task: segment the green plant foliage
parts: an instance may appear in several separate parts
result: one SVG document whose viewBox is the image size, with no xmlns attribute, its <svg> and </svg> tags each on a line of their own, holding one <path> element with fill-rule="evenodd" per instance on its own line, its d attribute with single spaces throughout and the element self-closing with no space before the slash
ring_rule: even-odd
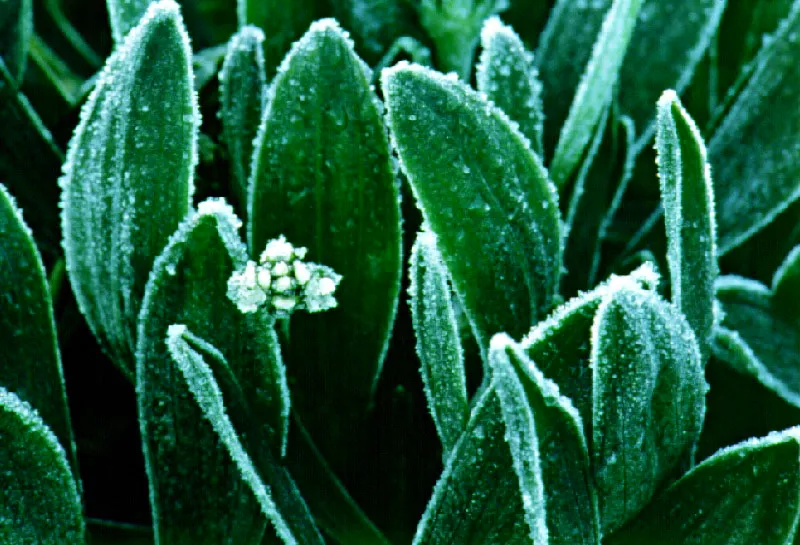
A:
<svg viewBox="0 0 800 545">
<path fill-rule="evenodd" d="M 605 18 L 585 71 L 578 86 L 566 120 L 561 130 L 550 168 L 552 177 L 557 187 L 562 188 L 572 177 L 592 139 L 592 135 L 611 101 L 613 89 L 617 81 L 620 69 L 630 42 L 637 18 L 644 0 L 615 0 Z"/>
<path fill-rule="evenodd" d="M 533 63 L 533 58 L 512 28 L 502 23 L 499 18 L 493 17 L 486 20 L 481 32 L 481 41 L 482 51 L 476 74 L 478 90 L 486 94 L 489 100 L 506 113 L 511 119 L 519 124 L 519 130 L 529 141 L 535 153 L 543 157 L 543 124 L 544 116 L 541 103 L 542 86 L 538 79 L 538 75 Z"/>
<path fill-rule="evenodd" d="M 557 196 L 540 159 L 531 152 L 528 142 L 511 124 L 505 115 L 460 82 L 415 65 L 399 65 L 383 73 L 383 86 L 388 105 L 388 117 L 403 170 L 408 177 L 426 222 L 437 237 L 437 245 L 452 276 L 453 283 L 481 346 L 485 349 L 492 334 L 500 330 L 521 336 L 553 303 L 560 275 L 562 251 Z"/>
<path fill-rule="evenodd" d="M 57 343 L 52 303 L 42 262 L 30 232 L 13 198 L 0 183 L 0 291 L 4 296 L 0 298 L 0 346 L 4 347 L 0 365 L 0 384 L 34 407 L 47 423 L 68 455 L 76 480 L 78 476 L 77 462 L 66 398 L 60 354 Z"/>
<path fill-rule="evenodd" d="M 600 528 L 597 498 L 590 471 L 589 455 L 581 418 L 569 399 L 560 395 L 557 385 L 544 377 L 520 347 L 504 334 L 492 338 L 489 359 L 492 366 L 495 389 L 500 400 L 507 432 L 505 437 L 509 444 L 529 526 L 533 543 L 540 543 L 545 535 L 548 544 L 600 544 Z M 546 525 L 544 529 L 536 527 L 544 521 Z M 570 490 L 569 495 L 556 491 Z"/>
<path fill-rule="evenodd" d="M 714 285 L 718 272 L 716 249 L 716 227 L 713 186 L 704 143 L 694 122 L 685 110 L 674 92 L 667 90 L 659 101 L 656 140 L 660 182 L 668 242 L 667 259 L 669 263 L 673 303 L 683 312 L 693 329 L 701 352 L 702 362 L 706 359 L 714 325 Z"/>
<path fill-rule="evenodd" d="M 386 351 L 399 297 L 401 266 L 399 197 L 379 101 L 370 87 L 370 69 L 355 55 L 351 41 L 333 20 L 317 21 L 284 60 L 270 89 L 269 102 L 257 137 L 250 191 L 248 221 L 250 254 L 259 255 L 268 240 L 283 234 L 294 243 L 308 248 L 312 260 L 328 265 L 344 278 L 337 290 L 338 308 L 325 314 L 293 317 L 290 328 L 291 341 L 286 348 L 287 364 L 297 378 L 296 400 L 299 412 L 329 459 L 335 454 L 327 443 L 349 434 L 350 421 L 361 418 L 372 397 Z M 316 408 L 321 404 L 331 409 L 323 414 Z M 296 221 L 301 214 L 306 221 Z"/>
<path fill-rule="evenodd" d="M 228 277 L 246 261 L 246 251 L 237 231 L 241 223 L 225 203 L 213 200 L 201 204 L 198 212 L 185 220 L 155 263 L 147 288 L 139 321 L 137 356 L 137 391 L 145 457 L 151 489 L 156 534 L 162 543 L 187 543 L 201 539 L 248 543 L 259 537 L 263 526 L 256 515 L 258 508 L 244 487 L 238 470 L 199 407 L 188 402 L 190 396 L 164 341 L 167 327 L 180 322 L 222 350 L 259 416 L 258 426 L 276 457 L 285 452 L 289 405 L 288 391 L 273 319 L 261 313 L 243 315 L 226 296 Z M 179 435 L 170 430 L 183 429 Z"/>
<path fill-rule="evenodd" d="M 32 407 L 4 388 L 0 387 L 0 540 L 10 545 L 40 544 L 44 545 L 83 544 L 85 529 L 79 491 L 64 450 L 54 435 Z"/>
<path fill-rule="evenodd" d="M 220 75 L 220 115 L 223 127 L 223 135 L 227 145 L 231 162 L 233 190 L 239 204 L 239 210 L 246 211 L 247 206 L 248 190 L 254 141 L 266 106 L 267 87 L 263 46 L 265 38 L 262 30 L 251 26 L 245 26 L 230 39 Z"/>
<path fill-rule="evenodd" d="M 800 245 L 796 245 L 789 253 L 774 275 L 772 283 L 772 289 L 774 302 L 777 308 L 777 312 L 791 319 L 800 320 L 800 307 L 797 303 L 800 299 Z"/>
<path fill-rule="evenodd" d="M 797 427 L 759 439 L 754 439 L 722 450 L 706 460 L 662 493 L 632 522 L 608 540 L 609 545 L 637 545 L 645 542 L 660 545 L 674 544 L 697 545 L 741 545 L 757 543 L 767 545 L 779 545 L 794 543 L 800 509 L 799 483 L 800 446 Z"/>
<path fill-rule="evenodd" d="M 153 0 L 106 0 L 112 34 L 115 42 L 121 43 L 130 30 L 136 26 L 145 14 L 149 6 Z"/>
<path fill-rule="evenodd" d="M 742 244 L 800 197 L 800 187 L 797 183 L 798 146 L 795 140 L 797 112 L 795 108 L 798 80 L 793 72 L 800 50 L 800 2 L 796 1 L 776 32 L 753 61 L 752 71 L 708 143 L 708 155 L 718 182 L 715 186 L 719 232 L 719 251 L 721 255 Z"/>
<path fill-rule="evenodd" d="M 81 112 L 81 120 L 71 141 L 62 179 L 62 223 L 67 270 L 81 311 L 106 352 L 126 375 L 133 377 L 136 320 L 146 281 L 154 260 L 189 208 L 193 191 L 193 172 L 197 157 L 198 108 L 192 85 L 191 56 L 188 39 L 176 4 L 171 0 L 163 0 L 154 4 L 107 62 L 90 97 Z"/>
<path fill-rule="evenodd" d="M 721 277 L 716 286 L 716 294 L 722 308 L 723 315 L 721 326 L 716 333 L 714 348 L 715 355 L 741 372 L 752 375 L 764 385 L 795 406 L 800 407 L 800 323 L 797 300 L 779 298 L 780 291 L 772 291 L 779 287 L 785 290 L 787 285 L 797 281 L 790 272 L 795 252 L 787 258 L 786 265 L 779 270 L 772 290 L 759 282 L 739 277 Z"/>
<path fill-rule="evenodd" d="M 11 0 L 0 4 L 0 56 L 6 64 L 15 81 L 22 81 L 26 66 L 29 44 L 33 30 L 33 0 Z"/>
</svg>

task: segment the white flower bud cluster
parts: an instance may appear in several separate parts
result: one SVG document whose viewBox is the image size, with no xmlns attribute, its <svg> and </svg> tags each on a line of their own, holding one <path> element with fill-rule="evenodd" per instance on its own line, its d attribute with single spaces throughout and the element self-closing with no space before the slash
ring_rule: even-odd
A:
<svg viewBox="0 0 800 545">
<path fill-rule="evenodd" d="M 334 293 L 342 277 L 330 268 L 322 265 L 303 261 L 307 253 L 307 249 L 303 247 L 294 247 L 282 234 L 279 238 L 269 240 L 257 263 L 249 260 L 244 269 L 233 273 L 228 282 L 228 296 L 244 314 L 255 312 L 260 308 L 265 307 L 278 318 L 285 318 L 296 310 L 306 310 L 313 313 L 334 308 L 337 304 Z"/>
</svg>

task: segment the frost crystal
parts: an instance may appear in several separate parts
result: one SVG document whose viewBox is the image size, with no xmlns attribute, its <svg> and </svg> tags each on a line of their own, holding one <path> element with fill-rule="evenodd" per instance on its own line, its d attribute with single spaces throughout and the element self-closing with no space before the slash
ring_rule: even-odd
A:
<svg viewBox="0 0 800 545">
<path fill-rule="evenodd" d="M 334 293 L 342 277 L 330 268 L 316 263 L 304 262 L 307 251 L 305 247 L 295 247 L 286 240 L 284 236 L 269 241 L 257 264 L 253 261 L 248 261 L 244 269 L 234 272 L 228 282 L 228 296 L 244 314 L 255 312 L 261 307 L 265 307 L 278 318 L 285 318 L 296 310 L 303 309 L 313 313 L 334 308 L 337 304 Z"/>
</svg>

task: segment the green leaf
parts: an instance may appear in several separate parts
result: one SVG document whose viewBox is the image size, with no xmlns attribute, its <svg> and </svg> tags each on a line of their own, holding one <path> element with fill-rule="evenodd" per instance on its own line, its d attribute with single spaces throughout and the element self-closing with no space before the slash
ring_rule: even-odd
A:
<svg viewBox="0 0 800 545">
<path fill-rule="evenodd" d="M 287 347 L 287 364 L 297 376 L 296 400 L 299 410 L 317 443 L 336 468 L 334 444 L 351 433 L 354 420 L 362 418 L 370 401 L 385 356 L 398 301 L 402 273 L 399 198 L 381 106 L 370 86 L 370 71 L 354 52 L 352 42 L 332 19 L 317 21 L 286 57 L 271 87 L 269 103 L 259 131 L 254 158 L 248 218 L 249 246 L 252 255 L 260 254 L 268 240 L 283 234 L 294 245 L 307 247 L 313 261 L 329 266 L 344 277 L 336 293 L 338 308 L 323 314 L 294 316 L 290 323 L 291 342 Z M 324 413 L 317 410 L 320 405 L 330 408 Z"/>
<path fill-rule="evenodd" d="M 708 145 L 708 154 L 714 170 L 720 256 L 743 243 L 800 197 L 800 186 L 797 182 L 800 151 L 796 141 L 796 128 L 800 114 L 795 107 L 800 84 L 795 72 L 796 60 L 800 54 L 800 2 L 795 2 L 790 13 L 770 41 L 765 44 L 754 61 L 752 74 L 716 130 Z"/>
<path fill-rule="evenodd" d="M 416 334 L 416 348 L 421 364 L 420 369 L 428 405 L 441 442 L 445 461 L 465 427 L 469 416 L 469 403 L 466 384 L 464 357 L 452 292 L 446 267 L 436 246 L 436 236 L 429 232 L 419 232 L 411 253 L 409 293 L 412 323 Z"/>
<path fill-rule="evenodd" d="M 68 462 L 66 454 L 55 436 L 32 407 L 4 388 L 0 386 L 0 540 L 11 545 L 35 544 L 50 545 L 72 544 L 77 545 L 84 543 L 85 528 L 79 492 Z"/>
<path fill-rule="evenodd" d="M 591 366 L 593 370 L 591 453 L 599 499 L 602 526 L 608 532 L 613 531 L 643 508 L 674 471 L 690 461 L 703 424 L 706 386 L 698 347 L 691 328 L 681 313 L 653 293 L 638 289 L 623 288 L 616 291 L 600 305 L 592 327 Z"/>
<path fill-rule="evenodd" d="M 476 401 L 467 427 L 451 453 L 417 529 L 413 545 L 437 545 L 441 544 L 478 545 L 500 543 L 508 545 L 531 545 L 530 530 L 525 518 L 519 484 L 508 444 L 505 439 L 506 429 L 498 396 L 492 388 L 486 388 Z"/>
<path fill-rule="evenodd" d="M 195 89 L 199 94 L 203 91 L 205 87 L 213 78 L 217 77 L 221 65 L 228 50 L 227 43 L 204 49 L 194 54 L 192 59 L 192 63 L 194 75 L 194 83 Z"/>
<path fill-rule="evenodd" d="M 233 177 L 233 192 L 239 204 L 239 210 L 245 210 L 247 206 L 248 184 L 254 147 L 253 142 L 257 134 L 266 105 L 267 87 L 263 46 L 265 38 L 262 30 L 251 26 L 245 26 L 231 38 L 220 74 L 220 116 L 223 127 L 223 136 L 229 151 Z"/>
<path fill-rule="evenodd" d="M 44 267 L 30 230 L 23 220 L 22 212 L 4 186 L 0 183 L 0 294 L 0 344 L 3 348 L 3 355 L 0 360 L 0 384 L 34 407 L 52 430 L 68 455 L 75 479 L 78 480 L 78 468 L 67 403 L 60 354 L 58 347 L 51 299 Z"/>
<path fill-rule="evenodd" d="M 747 545 L 751 544 L 780 545 L 792 543 L 798 523 L 800 474 L 800 429 L 794 428 L 760 439 L 752 439 L 738 445 L 721 450 L 695 468 L 661 494 L 633 521 L 619 532 L 609 538 L 609 545 L 638 545 L 642 543 L 657 545 Z"/>
<path fill-rule="evenodd" d="M 495 390 L 500 400 L 507 431 L 506 436 L 514 462 L 529 526 L 537 530 L 530 535 L 533 543 L 547 542 L 551 545 L 600 544 L 598 505 L 590 470 L 589 455 L 581 417 L 569 399 L 561 395 L 557 385 L 543 376 L 521 347 L 504 334 L 499 334 L 492 338 L 489 359 L 493 372 Z M 544 524 L 545 528 L 537 528 L 537 524 Z"/>
<path fill-rule="evenodd" d="M 621 66 L 630 41 L 639 12 L 644 0 L 615 0 L 608 12 L 594 46 L 591 57 L 577 89 L 566 120 L 561 131 L 550 169 L 552 177 L 557 187 L 562 188 L 572 177 L 590 143 L 596 127 L 611 102 L 613 89 L 617 81 Z"/>
<path fill-rule="evenodd" d="M 777 311 L 787 317 L 793 318 L 800 323 L 800 245 L 796 245 L 789 253 L 783 262 L 775 272 L 772 283 L 773 303 L 777 307 Z"/>
<path fill-rule="evenodd" d="M 706 361 L 714 325 L 714 283 L 718 274 L 716 246 L 716 226 L 713 187 L 704 142 L 694 122 L 683 107 L 674 91 L 665 91 L 658 103 L 656 146 L 658 157 L 659 177 L 668 244 L 667 255 L 670 270 L 672 301 L 686 317 L 694 332 L 700 349 L 702 362 Z"/>
<path fill-rule="evenodd" d="M 533 63 L 533 57 L 526 49 L 520 38 L 511 27 L 505 25 L 495 16 L 485 21 L 481 34 L 482 50 L 476 76 L 478 90 L 486 94 L 489 100 L 506 113 L 510 119 L 519 124 L 519 130 L 529 141 L 535 153 L 541 157 L 543 153 L 543 126 L 544 116 L 541 102 L 542 86 L 538 79 L 538 73 Z"/>
<path fill-rule="evenodd" d="M 58 218 L 59 189 L 55 181 L 59 175 L 63 156 L 51 134 L 25 96 L 19 92 L 13 79 L 4 62 L 0 58 L 0 178 L 18 200 L 30 224 L 46 265 L 51 266 L 61 253 L 61 233 Z"/>
<path fill-rule="evenodd" d="M 148 526 L 138 525 L 108 521 L 100 519 L 87 519 L 87 541 L 88 545 L 153 545 L 154 541 L 152 529 Z"/>
<path fill-rule="evenodd" d="M 123 372 L 132 379 L 134 368 L 135 325 L 146 281 L 154 260 L 189 209 L 193 188 L 193 172 L 197 157 L 198 107 L 192 84 L 191 57 L 188 38 L 177 5 L 171 0 L 162 0 L 153 4 L 142 21 L 108 60 L 88 101 L 81 112 L 81 120 L 71 141 L 61 181 L 63 242 L 68 272 L 79 307 L 101 345 Z"/>
<path fill-rule="evenodd" d="M 319 15 L 316 0 L 295 0 L 288 2 L 281 0 L 237 0 L 237 13 L 240 28 L 249 25 L 260 27 L 264 32 L 266 39 L 264 43 L 265 63 L 267 76 L 271 78 L 275 73 L 276 69 L 293 44 Z"/>
<path fill-rule="evenodd" d="M 29 42 L 33 32 L 33 17 L 32 0 L 11 0 L 0 3 L 0 56 L 4 60 L 16 82 L 22 81 L 27 61 Z"/>
<path fill-rule="evenodd" d="M 140 22 L 153 0 L 106 0 L 106 4 L 113 38 L 116 43 L 121 43 L 129 32 Z"/>
<path fill-rule="evenodd" d="M 225 201 L 211 200 L 201 204 L 198 212 L 185 220 L 155 263 L 147 288 L 139 320 L 136 376 L 140 419 L 157 536 L 162 543 L 191 543 L 197 540 L 231 543 L 248 543 L 261 534 L 258 508 L 244 489 L 237 469 L 200 409 L 189 401 L 189 393 L 164 343 L 165 332 L 171 324 L 182 323 L 221 349 L 259 417 L 257 427 L 269 440 L 269 446 L 277 457 L 285 452 L 289 405 L 288 389 L 273 320 L 262 313 L 242 314 L 227 297 L 227 281 L 234 271 L 243 268 L 247 255 L 237 231 L 241 224 Z"/>
<path fill-rule="evenodd" d="M 511 124 L 506 115 L 459 81 L 418 66 L 401 64 L 383 72 L 383 88 L 388 104 L 388 118 L 403 170 L 408 177 L 425 220 L 437 237 L 437 243 L 482 350 L 486 350 L 490 336 L 500 330 L 519 337 L 547 311 L 554 301 L 561 271 L 562 252 L 560 222 L 556 192 L 539 158 L 530 150 L 528 142 Z"/>
<path fill-rule="evenodd" d="M 765 386 L 796 407 L 800 407 L 800 319 L 796 318 L 798 300 L 784 301 L 761 283 L 743 278 L 726 276 L 719 279 L 716 286 L 716 294 L 723 311 L 721 326 L 717 331 L 713 348 L 716 356 L 739 371 L 753 376 Z M 781 311 L 789 306 L 792 310 L 789 315 Z"/>
<path fill-rule="evenodd" d="M 222 442 L 241 475 L 255 497 L 263 513 L 270 522 L 281 541 L 287 545 L 324 544 L 323 540 L 313 522 L 306 506 L 288 475 L 269 455 L 269 448 L 256 449 L 260 457 L 256 463 L 244 446 L 240 436 L 228 416 L 225 401 L 212 369 L 204 359 L 213 360 L 219 375 L 225 373 L 228 385 L 235 385 L 233 374 L 224 372 L 229 367 L 225 358 L 216 348 L 193 334 L 182 323 L 169 326 L 166 344 L 170 355 L 182 374 L 195 402 Z M 254 415 L 245 404 L 239 409 L 241 416 L 240 421 L 253 420 Z M 252 443 L 261 446 L 250 429 L 241 436 L 249 436 Z"/>
</svg>

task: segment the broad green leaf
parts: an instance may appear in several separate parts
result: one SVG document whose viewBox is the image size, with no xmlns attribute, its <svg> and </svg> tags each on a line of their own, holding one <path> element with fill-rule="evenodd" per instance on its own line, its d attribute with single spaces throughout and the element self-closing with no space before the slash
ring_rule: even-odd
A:
<svg viewBox="0 0 800 545">
<path fill-rule="evenodd" d="M 243 487 L 238 470 L 198 406 L 194 405 L 164 342 L 167 328 L 176 323 L 184 324 L 222 350 L 259 416 L 257 425 L 277 457 L 283 453 L 286 445 L 289 406 L 288 389 L 273 320 L 261 313 L 242 314 L 227 296 L 227 281 L 234 271 L 243 268 L 248 256 L 237 232 L 241 224 L 225 201 L 211 200 L 201 204 L 198 212 L 186 218 L 156 261 L 148 284 L 139 319 L 137 358 L 137 391 L 146 465 L 150 484 L 156 534 L 161 543 L 191 543 L 196 540 L 230 543 L 248 543 L 259 536 L 263 528 L 257 515 L 258 508 Z"/>
<path fill-rule="evenodd" d="M 58 347 L 51 299 L 44 267 L 30 230 L 23 220 L 22 212 L 4 186 L 0 183 L 0 294 L 0 344 L 3 348 L 3 354 L 0 358 L 0 384 L 34 407 L 52 430 L 67 453 L 76 479 L 78 479 L 77 461 L 66 397 L 60 354 Z"/>
<path fill-rule="evenodd" d="M 627 51 L 639 12 L 644 0 L 615 0 L 606 15 L 604 22 L 593 48 L 592 55 L 587 65 L 569 110 L 569 114 L 561 130 L 550 168 L 552 178 L 558 188 L 562 188 L 572 177 L 590 143 L 596 127 L 610 104 L 623 60 Z"/>
<path fill-rule="evenodd" d="M 27 60 L 29 43 L 33 30 L 33 0 L 9 0 L 0 3 L 0 54 L 16 82 L 22 82 Z"/>
<path fill-rule="evenodd" d="M 113 40 L 117 43 L 121 43 L 129 32 L 140 22 L 153 0 L 106 0 L 106 3 Z"/>
<path fill-rule="evenodd" d="M 478 90 L 486 94 L 489 100 L 506 113 L 511 120 L 519 124 L 519 130 L 529 141 L 535 153 L 543 157 L 543 126 L 544 116 L 541 102 L 542 86 L 538 79 L 538 73 L 533 63 L 533 57 L 527 50 L 519 37 L 512 28 L 503 24 L 498 17 L 491 17 L 485 21 L 481 34 L 482 50 L 476 76 Z"/>
<path fill-rule="evenodd" d="M 464 545 L 506 544 L 511 545 L 531 545 L 531 531 L 525 518 L 518 477 L 515 472 L 510 450 L 505 438 L 507 432 L 498 396 L 492 388 L 486 388 L 476 401 L 467 427 L 451 453 L 417 529 L 413 545 L 459 544 Z"/>
<path fill-rule="evenodd" d="M 703 424 L 706 386 L 699 350 L 692 329 L 679 311 L 653 293 L 638 289 L 623 288 L 615 292 L 600 305 L 592 327 L 591 367 L 593 371 L 591 453 L 599 499 L 601 522 L 605 532 L 613 531 L 627 521 L 647 504 L 655 493 L 674 472 L 690 461 Z"/>
<path fill-rule="evenodd" d="M 55 436 L 32 407 L 4 388 L 0 386 L 0 541 L 10 545 L 40 544 L 45 545 L 79 545 L 84 543 L 85 528 L 79 492 L 68 462 L 66 453 Z"/>
<path fill-rule="evenodd" d="M 492 338 L 489 359 L 493 372 L 495 390 L 500 400 L 507 432 L 506 436 L 514 462 L 529 526 L 537 529 L 531 533 L 532 543 L 541 543 L 545 538 L 550 545 L 600 544 L 600 532 L 597 500 L 590 470 L 589 453 L 583 431 L 584 423 L 570 400 L 561 395 L 557 385 L 544 377 L 520 346 L 502 333 Z M 545 524 L 545 529 L 537 528 L 536 524 Z"/>
<path fill-rule="evenodd" d="M 255 138 L 266 106 L 267 85 L 263 50 L 264 34 L 260 29 L 250 26 L 244 26 L 231 38 L 220 74 L 220 116 L 223 128 L 223 135 L 229 152 L 233 178 L 232 183 L 233 194 L 236 196 L 239 210 L 245 210 L 247 206 L 248 186 Z"/>
<path fill-rule="evenodd" d="M 777 311 L 788 317 L 800 322 L 800 245 L 796 245 L 789 253 L 774 275 L 772 283 L 773 302 L 777 308 Z"/>
<path fill-rule="evenodd" d="M 401 64 L 383 72 L 383 90 L 388 103 L 388 116 L 395 146 L 425 220 L 437 237 L 437 245 L 452 276 L 453 283 L 481 347 L 485 351 L 491 336 L 500 330 L 518 337 L 544 315 L 554 301 L 560 276 L 562 256 L 561 233 L 557 194 L 540 160 L 530 149 L 528 142 L 511 124 L 506 115 L 459 81 L 418 66 Z"/>
<path fill-rule="evenodd" d="M 681 544 L 686 545 L 782 545 L 792 543 L 797 527 L 800 508 L 800 430 L 794 428 L 759 439 L 753 439 L 718 452 L 696 467 L 662 493 L 633 521 L 608 540 L 609 545 L 639 545 L 646 542 L 655 545 Z"/>
<path fill-rule="evenodd" d="M 409 293 L 412 323 L 416 334 L 416 349 L 421 363 L 420 368 L 429 409 L 441 441 L 445 460 L 465 427 L 469 416 L 469 404 L 466 382 L 464 357 L 452 292 L 446 267 L 436 246 L 436 236 L 427 231 L 419 232 L 411 253 Z"/>
<path fill-rule="evenodd" d="M 716 226 L 713 187 L 704 142 L 694 122 L 683 107 L 674 91 L 665 91 L 658 103 L 656 143 L 662 204 L 664 211 L 668 245 L 667 255 L 670 271 L 672 301 L 686 317 L 695 334 L 703 363 L 707 358 L 714 325 L 714 283 L 718 274 L 716 247 Z"/>
<path fill-rule="evenodd" d="M 256 438 L 257 433 L 250 428 L 243 433 L 237 432 L 228 415 L 223 394 L 215 378 L 214 372 L 205 359 L 215 360 L 214 366 L 218 372 L 217 376 L 223 374 L 228 365 L 224 356 L 212 345 L 195 336 L 183 324 L 173 324 L 168 330 L 166 343 L 170 356 L 179 369 L 197 405 L 225 447 L 244 481 L 256 499 L 264 515 L 270 522 L 281 541 L 287 545 L 324 544 L 323 540 L 316 527 L 306 506 L 288 475 L 270 455 L 268 446 Z M 245 403 L 237 409 L 240 413 L 239 421 L 253 421 L 256 417 Z M 249 453 L 240 437 L 248 437 L 256 453 Z M 231 386 L 235 385 L 233 374 L 228 372 L 224 378 Z M 235 405 L 235 401 L 228 398 L 229 404 Z M 241 393 L 240 400 L 246 397 Z"/>
<path fill-rule="evenodd" d="M 61 253 L 61 235 L 58 217 L 59 188 L 55 182 L 60 172 L 63 155 L 50 133 L 25 96 L 19 92 L 13 79 L 4 62 L 0 58 L 0 179 L 16 197 L 25 212 L 46 265 L 51 267 Z"/>
<path fill-rule="evenodd" d="M 314 0 L 295 0 L 288 2 L 281 0 L 237 0 L 237 14 L 240 28 L 249 25 L 260 27 L 264 32 L 265 37 L 264 48 L 266 72 L 269 78 L 273 77 L 281 61 L 290 49 L 292 43 L 299 39 L 307 28 L 319 15 L 318 1 Z"/>
<path fill-rule="evenodd" d="M 364 416 L 381 369 L 396 312 L 402 273 L 399 198 L 381 106 L 370 86 L 370 71 L 354 52 L 352 43 L 333 19 L 317 21 L 286 57 L 271 87 L 269 103 L 259 131 L 253 165 L 248 216 L 249 247 L 252 255 L 259 255 L 268 240 L 283 234 L 293 244 L 309 248 L 309 257 L 344 276 L 336 294 L 338 308 L 322 314 L 293 316 L 286 360 L 297 381 L 296 400 L 299 411 L 325 455 L 339 468 L 331 456 L 342 451 L 332 446 L 352 431 L 353 422 Z M 330 407 L 325 413 L 318 410 L 319 406 Z"/>
<path fill-rule="evenodd" d="M 721 326 L 716 333 L 714 348 L 715 355 L 741 372 L 752 375 L 765 386 L 796 407 L 800 407 L 800 319 L 796 318 L 798 302 L 781 300 L 763 284 L 752 280 L 729 276 L 719 278 L 716 287 L 716 294 L 722 308 L 723 315 Z M 791 314 L 786 314 L 785 308 L 791 308 Z"/>
<path fill-rule="evenodd" d="M 443 72 L 454 72 L 465 81 L 469 81 L 475 53 L 480 37 L 481 28 L 485 19 L 506 9 L 509 4 L 509 0 L 413 0 L 412 4 L 417 8 L 421 25 L 425 28 L 435 45 L 437 65 Z"/>
<path fill-rule="evenodd" d="M 63 243 L 69 277 L 80 309 L 103 348 L 126 375 L 133 379 L 136 320 L 147 279 L 154 260 L 189 209 L 193 190 L 193 172 L 197 157 L 198 107 L 192 84 L 191 57 L 188 38 L 177 5 L 171 0 L 161 0 L 150 7 L 141 22 L 108 60 L 81 114 L 81 120 L 71 140 L 61 183 Z"/>
<path fill-rule="evenodd" d="M 708 147 L 708 155 L 714 171 L 719 237 L 719 253 L 723 255 L 741 244 L 762 228 L 800 197 L 800 185 L 797 181 L 800 161 L 800 148 L 797 144 L 796 128 L 800 114 L 795 107 L 800 84 L 795 72 L 796 60 L 800 54 L 800 2 L 795 2 L 789 14 L 770 41 L 766 43 L 753 62 L 752 74 L 710 140 Z"/>
</svg>

